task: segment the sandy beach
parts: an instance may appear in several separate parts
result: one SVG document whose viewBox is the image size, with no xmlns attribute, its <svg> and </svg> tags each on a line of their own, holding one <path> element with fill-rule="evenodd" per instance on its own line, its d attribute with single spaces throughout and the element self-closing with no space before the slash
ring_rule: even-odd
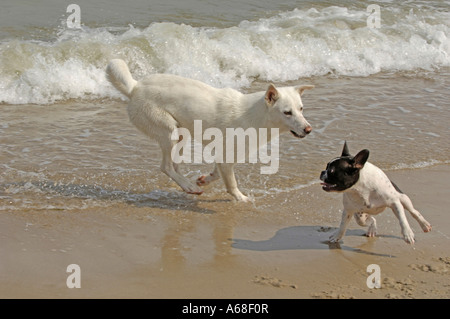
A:
<svg viewBox="0 0 450 319">
<path fill-rule="evenodd" d="M 325 242 L 331 232 L 338 225 L 341 206 L 341 195 L 324 193 L 318 184 L 282 195 L 286 201 L 296 202 L 296 214 L 279 213 L 276 206 L 269 210 L 258 210 L 259 203 L 245 204 L 232 202 L 226 197 L 205 201 L 200 197 L 187 196 L 179 210 L 156 209 L 142 206 L 131 211 L 126 203 L 113 208 L 76 211 L 50 210 L 31 213 L 0 213 L 0 283 L 0 298 L 262 298 L 448 298 L 450 294 L 450 256 L 448 247 L 450 238 L 450 220 L 447 215 L 450 202 L 448 195 L 450 165 L 437 165 L 428 168 L 399 170 L 388 172 L 389 177 L 397 182 L 411 198 L 416 207 L 434 227 L 431 233 L 422 233 L 416 222 L 408 215 L 408 219 L 416 237 L 416 245 L 409 246 L 401 239 L 399 224 L 389 209 L 378 216 L 379 236 L 375 238 L 365 238 L 363 229 L 353 221 L 340 247 L 331 247 Z M 366 282 L 368 276 L 367 265 L 379 264 L 381 272 L 381 289 L 369 289 Z M 79 264 L 81 272 L 81 288 L 68 289 L 66 282 L 69 275 L 66 271 L 69 264 Z M 216 201 L 228 201 L 229 211 L 215 211 Z"/>
</svg>

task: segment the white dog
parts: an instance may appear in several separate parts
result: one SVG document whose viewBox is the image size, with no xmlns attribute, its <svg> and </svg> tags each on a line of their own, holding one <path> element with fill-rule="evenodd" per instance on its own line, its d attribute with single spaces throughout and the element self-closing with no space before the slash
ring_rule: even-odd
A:
<svg viewBox="0 0 450 319">
<path fill-rule="evenodd" d="M 234 171 L 234 163 L 216 163 L 214 170 L 208 177 L 200 176 L 195 184 L 179 173 L 178 166 L 171 157 L 171 152 L 176 142 L 171 139 L 172 133 L 178 128 L 185 128 L 193 132 L 194 120 L 202 120 L 203 129 L 214 127 L 223 131 L 227 128 L 254 128 L 259 132 L 258 128 L 278 128 L 280 133 L 289 131 L 298 138 L 303 138 L 312 131 L 311 126 L 302 115 L 303 105 L 300 97 L 306 89 L 313 89 L 313 85 L 277 88 L 271 84 L 266 91 L 250 94 L 243 94 L 233 89 L 228 88 L 222 89 L 214 88 L 202 82 L 173 75 L 163 74 L 150 75 L 139 82 L 133 79 L 125 61 L 118 59 L 112 59 L 107 67 L 106 72 L 109 80 L 116 88 L 130 99 L 128 106 L 128 112 L 131 122 L 141 131 L 148 136 L 156 139 L 160 146 L 163 154 L 161 170 L 171 178 L 186 192 L 192 194 L 201 194 L 203 189 L 198 186 L 208 184 L 221 176 L 226 186 L 227 191 L 238 201 L 248 201 L 248 197 L 242 194 L 237 187 Z"/>
</svg>

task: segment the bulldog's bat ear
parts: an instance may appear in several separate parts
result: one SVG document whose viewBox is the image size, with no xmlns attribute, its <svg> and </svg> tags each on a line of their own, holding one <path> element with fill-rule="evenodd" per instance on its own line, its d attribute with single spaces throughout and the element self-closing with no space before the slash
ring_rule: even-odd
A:
<svg viewBox="0 0 450 319">
<path fill-rule="evenodd" d="M 342 157 L 346 156 L 350 156 L 350 154 L 346 141 L 345 141 L 343 149 L 341 156 Z"/>
<path fill-rule="evenodd" d="M 367 160 L 369 156 L 369 150 L 365 149 L 361 151 L 356 155 L 355 156 L 353 160 L 354 160 L 354 164 L 355 168 L 362 169 L 367 161 Z"/>
</svg>

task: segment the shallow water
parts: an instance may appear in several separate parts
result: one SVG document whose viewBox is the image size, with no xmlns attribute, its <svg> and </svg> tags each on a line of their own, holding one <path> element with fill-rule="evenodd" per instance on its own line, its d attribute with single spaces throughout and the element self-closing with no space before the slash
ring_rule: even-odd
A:
<svg viewBox="0 0 450 319">
<path fill-rule="evenodd" d="M 1 176 L 0 193 L 1 209 L 11 210 L 36 209 L 75 209 L 95 207 L 107 207 L 122 202 L 139 206 L 141 202 L 157 207 L 168 208 L 182 204 L 185 199 L 195 200 L 196 196 L 185 194 L 159 170 L 161 154 L 156 142 L 144 136 L 129 122 L 124 101 L 101 100 L 91 103 L 70 101 L 49 106 L 27 105 L 3 105 L 1 133 Z M 431 79 L 396 76 L 373 76 L 365 78 L 314 78 L 307 82 L 316 84 L 316 88 L 303 96 L 304 114 L 313 127 L 313 132 L 306 138 L 299 140 L 289 134 L 280 137 L 280 163 L 278 173 L 271 175 L 260 175 L 260 164 L 237 164 L 236 169 L 239 186 L 244 193 L 254 197 L 257 203 L 283 199 L 285 194 L 319 182 L 318 177 L 328 161 L 340 154 L 345 139 L 353 153 L 367 147 L 371 152 L 369 160 L 384 169 L 418 168 L 441 163 L 449 163 L 449 106 L 447 97 L 448 77 L 436 77 Z M 228 196 L 220 179 L 213 185 L 207 188 L 201 199 L 219 200 L 218 205 L 227 205 Z M 192 180 L 212 170 L 212 164 L 182 164 L 182 172 Z"/>
<path fill-rule="evenodd" d="M 233 87 L 245 92 L 265 90 L 269 81 L 279 85 L 315 84 L 316 88 L 303 95 L 304 115 L 314 128 L 307 138 L 299 140 L 290 135 L 283 135 L 280 140 L 280 166 L 276 175 L 260 175 L 259 164 L 239 164 L 236 169 L 240 191 L 254 197 L 257 209 L 269 209 L 274 202 L 286 202 L 286 194 L 316 183 L 327 162 L 340 154 L 344 139 L 348 142 L 352 154 L 365 147 L 371 151 L 369 161 L 387 170 L 422 167 L 450 162 L 449 123 L 450 54 L 448 1 L 438 1 L 401 5 L 386 3 L 381 6 L 381 29 L 370 29 L 366 27 L 368 1 L 342 3 L 297 1 L 272 2 L 266 1 L 222 2 L 189 0 L 181 4 L 176 1 L 154 2 L 140 1 L 124 6 L 117 1 L 91 4 L 80 0 L 82 30 L 73 30 L 65 26 L 66 6 L 48 0 L 33 8 L 7 1 L 0 17 L 0 109 L 0 210 L 33 210 L 85 209 L 126 203 L 133 207 L 154 207 L 180 209 L 199 199 L 183 192 L 159 170 L 161 155 L 156 143 L 139 133 L 128 120 L 125 99 L 106 82 L 104 70 L 109 58 L 120 57 L 126 60 L 136 80 L 154 72 L 173 73 L 202 80 L 217 87 Z M 218 210 L 227 210 L 229 196 L 225 192 L 223 184 L 219 179 L 198 198 L 216 201 Z M 205 164 L 186 164 L 181 169 L 191 180 L 210 172 L 213 166 Z M 294 210 L 297 203 L 285 205 L 287 210 Z"/>
</svg>

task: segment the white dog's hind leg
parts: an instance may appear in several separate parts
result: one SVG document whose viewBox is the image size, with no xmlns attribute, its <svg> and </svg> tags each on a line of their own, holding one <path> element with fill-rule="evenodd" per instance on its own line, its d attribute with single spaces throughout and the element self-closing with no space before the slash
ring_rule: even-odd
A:
<svg viewBox="0 0 450 319">
<path fill-rule="evenodd" d="M 171 156 L 171 151 L 176 142 L 170 139 L 171 133 L 167 137 L 158 141 L 160 145 L 162 151 L 163 157 L 161 165 L 161 171 L 163 172 L 176 182 L 184 191 L 190 194 L 195 194 L 199 195 L 203 193 L 203 190 L 198 186 L 192 183 L 185 177 L 178 172 L 178 166 L 173 163 Z"/>
<path fill-rule="evenodd" d="M 424 219 L 424 217 L 414 208 L 412 203 L 410 199 L 407 195 L 403 194 L 401 194 L 400 199 L 401 203 L 405 209 L 409 211 L 419 224 L 425 233 L 426 232 L 430 232 L 432 228 L 430 223 Z"/>
<path fill-rule="evenodd" d="M 220 177 L 220 172 L 219 172 L 217 164 L 216 163 L 213 172 L 211 173 L 207 176 L 203 175 L 198 178 L 197 181 L 197 185 L 205 186 L 219 179 Z"/>
<path fill-rule="evenodd" d="M 177 164 L 173 162 L 172 164 L 174 169 L 176 173 L 181 174 L 179 167 L 179 164 Z"/>
<path fill-rule="evenodd" d="M 241 193 L 237 187 L 237 183 L 235 178 L 234 169 L 234 164 L 222 163 L 218 164 L 216 164 L 224 182 L 228 193 L 232 195 L 237 201 L 247 202 L 251 200 L 246 196 Z"/>
<path fill-rule="evenodd" d="M 357 223 L 361 226 L 368 226 L 368 230 L 366 234 L 367 237 L 375 237 L 376 235 L 377 230 L 376 223 L 376 219 L 368 214 L 359 212 L 354 214 L 355 219 Z"/>
</svg>

